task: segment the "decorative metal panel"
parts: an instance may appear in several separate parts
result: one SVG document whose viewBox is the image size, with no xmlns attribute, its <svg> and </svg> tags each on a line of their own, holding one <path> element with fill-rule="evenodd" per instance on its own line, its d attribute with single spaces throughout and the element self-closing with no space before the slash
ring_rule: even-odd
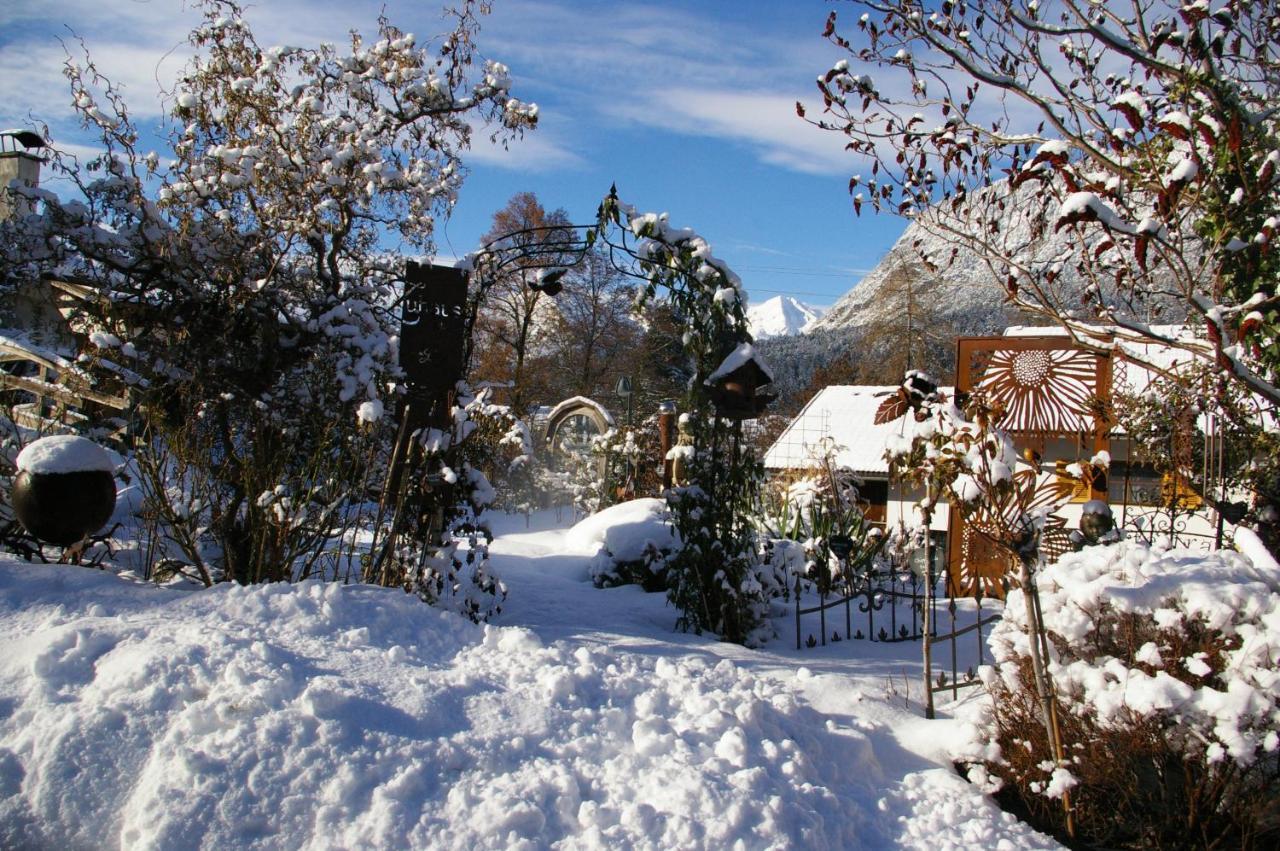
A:
<svg viewBox="0 0 1280 851">
<path fill-rule="evenodd" d="M 957 343 L 956 394 L 979 392 L 1005 410 L 999 425 L 1021 446 L 1038 451 L 1049 437 L 1075 437 L 1078 443 L 1094 452 L 1108 447 L 1109 425 L 1100 413 L 1110 407 L 1111 358 L 1082 348 L 1065 336 L 962 338 Z M 967 522 L 952 506 L 949 551 L 949 589 L 952 594 L 1002 596 L 1004 584 L 1015 565 L 1010 554 L 995 546 L 973 522 Z M 1065 533 L 1058 518 L 1042 539 L 1042 552 L 1052 560 L 1064 550 Z M 1053 485 L 1054 459 L 1047 459 L 1045 494 Z M 1081 498 L 1106 495 L 1089 489 Z"/>
<path fill-rule="evenodd" d="M 446 429 L 450 422 L 451 394 L 463 372 L 463 353 L 465 345 L 465 308 L 467 288 L 467 274 L 457 268 L 420 264 L 409 260 L 406 264 L 406 292 L 402 306 L 400 364 L 405 372 L 410 410 L 410 428 L 426 425 Z"/>
<path fill-rule="evenodd" d="M 1096 353 L 1078 348 L 1064 337 L 1000 337 L 960 339 L 957 366 L 957 389 L 961 391 L 979 390 L 991 401 L 1000 403 L 1006 411 L 1001 427 L 1015 434 L 1032 435 L 1069 435 L 1094 432 L 1098 425 L 1096 415 L 1098 400 L 1109 395 L 1109 359 Z"/>
</svg>

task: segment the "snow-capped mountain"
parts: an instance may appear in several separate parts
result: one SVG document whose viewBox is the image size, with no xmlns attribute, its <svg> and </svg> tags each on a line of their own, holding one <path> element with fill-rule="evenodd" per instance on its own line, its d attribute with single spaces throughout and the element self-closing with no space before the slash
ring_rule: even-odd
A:
<svg viewBox="0 0 1280 851">
<path fill-rule="evenodd" d="M 984 233 L 986 239 L 1022 267 L 1055 271 L 1055 287 L 1064 305 L 1078 304 L 1085 280 L 1076 265 L 1084 242 L 1070 227 L 1059 231 L 1036 225 L 1035 216 L 1046 205 L 1057 204 L 1051 199 L 1038 196 L 1033 182 L 1011 193 L 1003 181 L 983 191 L 988 203 L 973 203 L 961 214 L 948 213 L 946 206 L 928 212 L 942 223 L 931 228 L 913 220 L 875 268 L 809 327 L 809 331 L 852 329 L 887 323 L 901 323 L 908 309 L 922 321 L 947 326 L 952 333 L 971 334 L 999 333 L 1005 326 L 1026 320 L 1008 307 L 1001 277 L 975 252 L 939 234 L 939 229 L 963 234 Z M 1160 321 L 1173 315 L 1175 308 L 1155 298 L 1136 306 L 1117 302 L 1112 291 L 1104 285 L 1104 292 L 1121 313 L 1137 314 L 1146 321 Z M 931 272 L 921 258 L 929 256 L 939 269 Z"/>
<path fill-rule="evenodd" d="M 751 334 L 758 340 L 770 337 L 795 335 L 803 332 L 823 316 L 823 309 L 807 305 L 789 296 L 778 295 L 749 307 L 747 313 Z"/>
<path fill-rule="evenodd" d="M 1005 315 L 1004 302 L 987 267 L 976 254 L 961 250 L 950 264 L 936 273 L 930 272 L 921 259 L 922 254 L 941 259 L 950 257 L 953 245 L 914 220 L 871 272 L 833 305 L 811 330 L 849 329 L 900 321 L 909 301 L 919 306 L 921 313 L 962 326 L 970 333 L 998 333 L 1012 318 Z"/>
</svg>

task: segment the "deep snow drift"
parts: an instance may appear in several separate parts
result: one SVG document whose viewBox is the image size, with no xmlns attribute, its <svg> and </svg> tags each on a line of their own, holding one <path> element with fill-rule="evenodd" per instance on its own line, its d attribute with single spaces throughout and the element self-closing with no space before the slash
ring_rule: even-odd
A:
<svg viewBox="0 0 1280 851">
<path fill-rule="evenodd" d="M 550 529 L 527 531 L 515 518 L 493 544 L 495 567 L 511 589 L 500 624 L 482 627 L 430 608 L 395 590 L 317 583 L 195 591 L 150 587 L 98 570 L 0 561 L 0 846 L 32 848 L 894 848 L 1046 848 L 1058 846 L 1003 813 L 945 765 L 945 744 L 959 735 L 959 721 L 924 722 L 903 696 L 918 685 L 918 645 L 848 641 L 796 653 L 785 636 L 768 652 L 753 651 L 671 631 L 675 614 L 661 596 L 627 587 L 597 591 L 587 578 L 593 538 Z"/>
</svg>

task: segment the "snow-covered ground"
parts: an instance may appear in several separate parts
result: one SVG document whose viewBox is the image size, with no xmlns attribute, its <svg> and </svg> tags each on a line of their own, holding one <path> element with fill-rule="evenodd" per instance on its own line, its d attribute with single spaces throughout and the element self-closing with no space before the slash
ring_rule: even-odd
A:
<svg viewBox="0 0 1280 851">
<path fill-rule="evenodd" d="M 511 590 L 505 609 L 492 626 L 475 626 L 390 589 L 318 583 L 188 591 L 142 585 L 100 570 L 0 562 L 0 848 L 835 848 L 1053 848 L 1059 846 L 1000 811 L 948 767 L 947 743 L 964 738 L 960 720 L 924 721 L 918 709 L 919 645 L 845 641 L 798 652 L 785 615 L 777 642 L 760 651 L 673 632 L 675 614 L 662 597 L 631 587 L 597 590 L 588 579 L 592 549 L 544 517 L 503 519 L 492 549 L 494 566 Z"/>
</svg>

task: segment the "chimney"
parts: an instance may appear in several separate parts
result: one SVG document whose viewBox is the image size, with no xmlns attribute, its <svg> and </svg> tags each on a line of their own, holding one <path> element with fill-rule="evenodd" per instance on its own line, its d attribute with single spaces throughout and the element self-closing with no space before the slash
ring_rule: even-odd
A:
<svg viewBox="0 0 1280 851">
<path fill-rule="evenodd" d="M 35 188 L 39 185 L 41 159 L 30 150 L 45 147 L 45 141 L 37 133 L 27 130 L 0 130 L 0 221 L 14 215 L 26 215 L 32 212 L 30 201 L 12 196 L 8 190 L 12 182 L 17 181 L 24 186 Z"/>
</svg>

